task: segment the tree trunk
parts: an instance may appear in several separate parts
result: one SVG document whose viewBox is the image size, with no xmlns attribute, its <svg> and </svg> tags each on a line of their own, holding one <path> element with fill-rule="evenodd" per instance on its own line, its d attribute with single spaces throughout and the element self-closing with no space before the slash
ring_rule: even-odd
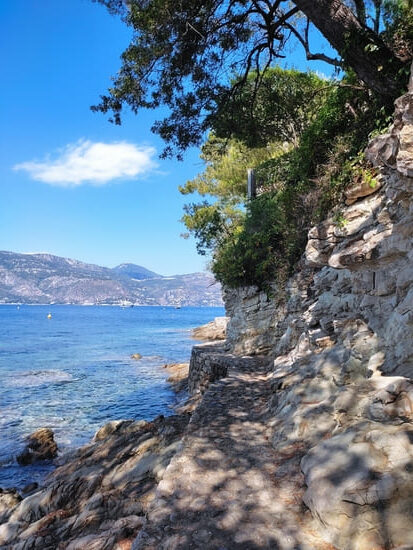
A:
<svg viewBox="0 0 413 550">
<path fill-rule="evenodd" d="M 394 97 L 400 92 L 401 78 L 399 71 L 403 66 L 400 60 L 396 57 L 375 32 L 361 24 L 351 10 L 340 0 L 294 0 L 294 4 L 305 14 L 343 58 L 346 64 L 355 71 L 358 76 L 369 87 L 382 95 Z"/>
</svg>

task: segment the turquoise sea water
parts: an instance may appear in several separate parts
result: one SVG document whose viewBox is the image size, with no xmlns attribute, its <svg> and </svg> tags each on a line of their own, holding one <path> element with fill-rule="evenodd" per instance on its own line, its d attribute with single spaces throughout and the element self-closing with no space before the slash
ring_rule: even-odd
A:
<svg viewBox="0 0 413 550">
<path fill-rule="evenodd" d="M 135 307 L 131 308 L 82 306 L 5 306 L 0 308 L 0 487 L 21 487 L 33 481 L 40 481 L 54 465 L 50 464 L 21 467 L 14 458 L 24 445 L 24 438 L 37 428 L 50 427 L 55 433 L 55 438 L 62 453 L 88 441 L 100 426 L 112 419 L 150 419 L 159 414 L 169 414 L 175 397 L 166 381 L 165 363 L 188 361 L 193 341 L 190 337 L 190 329 L 225 314 L 223 308 L 203 308 Z M 137 361 L 130 358 L 133 353 L 141 353 L 142 359 Z M 49 311 L 53 318 L 47 318 Z"/>
</svg>

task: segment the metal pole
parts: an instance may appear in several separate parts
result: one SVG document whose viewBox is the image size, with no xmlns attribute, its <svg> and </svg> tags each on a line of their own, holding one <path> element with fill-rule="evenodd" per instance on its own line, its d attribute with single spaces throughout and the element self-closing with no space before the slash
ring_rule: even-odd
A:
<svg viewBox="0 0 413 550">
<path fill-rule="evenodd" d="M 248 176 L 247 185 L 247 198 L 251 200 L 256 198 L 256 182 L 255 173 L 254 169 L 248 169 L 247 172 Z"/>
</svg>

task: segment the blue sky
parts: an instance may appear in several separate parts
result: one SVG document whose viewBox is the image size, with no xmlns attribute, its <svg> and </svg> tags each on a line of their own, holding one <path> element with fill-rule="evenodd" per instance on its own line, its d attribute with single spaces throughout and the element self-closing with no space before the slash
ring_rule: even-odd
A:
<svg viewBox="0 0 413 550">
<path fill-rule="evenodd" d="M 187 273 L 206 269 L 206 259 L 197 255 L 194 242 L 180 238 L 184 228 L 179 221 L 183 204 L 189 199 L 179 194 L 177 187 L 203 169 L 195 148 L 186 154 L 184 162 L 159 160 L 158 156 L 163 146 L 161 140 L 149 132 L 157 113 L 144 112 L 137 116 L 127 113 L 121 127 L 110 124 L 105 115 L 91 112 L 89 106 L 98 103 L 99 95 L 105 93 L 120 65 L 119 56 L 129 42 L 130 31 L 116 18 L 109 15 L 104 7 L 89 0 L 2 0 L 0 4 L 0 46 L 3 83 L 0 90 L 0 249 L 21 252 L 45 252 L 111 267 L 124 262 L 136 263 L 162 274 Z M 302 57 L 289 58 L 289 65 L 306 68 Z M 327 65 L 311 65 L 312 69 L 329 70 Z"/>
</svg>

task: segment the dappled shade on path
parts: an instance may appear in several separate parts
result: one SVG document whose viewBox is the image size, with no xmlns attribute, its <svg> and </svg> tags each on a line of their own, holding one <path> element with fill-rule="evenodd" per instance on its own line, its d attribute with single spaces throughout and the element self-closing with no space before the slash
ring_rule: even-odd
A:
<svg viewBox="0 0 413 550">
<path fill-rule="evenodd" d="M 227 377 L 212 384 L 206 392 L 189 425 L 182 449 L 173 459 L 158 487 L 158 496 L 150 512 L 148 523 L 134 544 L 137 549 L 246 549 L 293 549 L 328 548 L 320 541 L 314 543 L 310 531 L 303 537 L 300 518 L 305 512 L 302 507 L 303 478 L 299 468 L 300 448 L 290 456 L 277 456 L 269 441 L 268 414 L 267 406 L 270 394 L 270 365 L 267 358 L 239 358 Z M 290 462 L 287 479 L 285 475 L 285 461 Z"/>
</svg>

